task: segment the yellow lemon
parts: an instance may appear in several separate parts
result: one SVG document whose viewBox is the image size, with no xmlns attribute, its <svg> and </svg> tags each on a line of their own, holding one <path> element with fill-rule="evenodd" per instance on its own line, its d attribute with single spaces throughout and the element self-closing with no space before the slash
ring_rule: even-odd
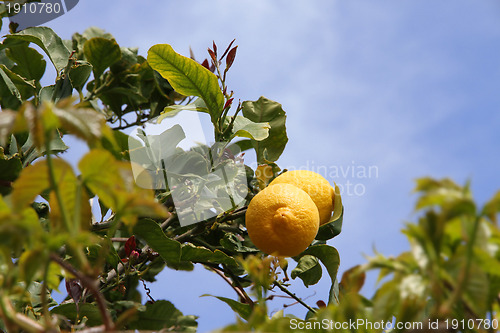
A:
<svg viewBox="0 0 500 333">
<path fill-rule="evenodd" d="M 288 171 L 275 178 L 269 185 L 284 183 L 295 185 L 305 191 L 309 195 L 316 205 L 319 212 L 320 220 L 320 226 L 330 221 L 334 208 L 335 192 L 331 185 L 324 177 L 317 173 L 306 170 L 294 170 L 292 171 Z"/>
<path fill-rule="evenodd" d="M 292 257 L 297 255 L 304 251 L 311 243 L 314 239 L 319 229 L 319 215 L 318 210 L 312 199 L 306 192 L 295 186 L 290 184 L 276 184 L 267 187 L 256 195 L 251 201 L 246 212 L 246 226 L 249 236 L 252 241 L 259 249 L 268 254 L 279 256 L 288 256 Z"/>
</svg>

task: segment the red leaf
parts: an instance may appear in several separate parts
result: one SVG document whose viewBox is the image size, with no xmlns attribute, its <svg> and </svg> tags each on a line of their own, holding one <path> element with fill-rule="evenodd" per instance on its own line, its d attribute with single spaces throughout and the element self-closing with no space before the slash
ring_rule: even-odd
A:
<svg viewBox="0 0 500 333">
<path fill-rule="evenodd" d="M 319 300 L 318 302 L 317 300 L 316 306 L 317 304 L 318 308 L 325 308 L 326 306 L 325 302 L 321 300 Z"/>
<path fill-rule="evenodd" d="M 230 98 L 229 101 L 228 99 L 224 106 L 224 110 L 225 109 L 231 106 L 232 102 L 233 102 L 234 98 Z"/>
<path fill-rule="evenodd" d="M 213 41 L 213 50 L 215 55 L 217 55 L 217 47 L 215 43 L 215 41 Z"/>
<path fill-rule="evenodd" d="M 136 243 L 135 236 L 131 236 L 126 242 L 124 246 L 126 256 L 129 257 L 132 251 L 136 249 Z"/>
<path fill-rule="evenodd" d="M 81 297 L 83 293 L 83 288 L 78 280 L 74 279 L 69 279 L 71 280 L 66 280 L 66 289 L 68 293 L 69 296 L 73 299 L 75 304 L 78 304 Z"/>
<path fill-rule="evenodd" d="M 239 46 L 236 46 L 230 50 L 227 56 L 226 61 L 226 70 L 230 68 L 232 65 L 234 61 L 236 55 L 237 47 Z"/>
<path fill-rule="evenodd" d="M 233 39 L 225 51 L 221 57 L 221 61 L 224 57 L 229 51 L 232 45 L 235 41 L 235 39 Z"/>
<path fill-rule="evenodd" d="M 206 58 L 202 63 L 201 65 L 210 70 L 210 66 L 208 61 Z"/>
</svg>

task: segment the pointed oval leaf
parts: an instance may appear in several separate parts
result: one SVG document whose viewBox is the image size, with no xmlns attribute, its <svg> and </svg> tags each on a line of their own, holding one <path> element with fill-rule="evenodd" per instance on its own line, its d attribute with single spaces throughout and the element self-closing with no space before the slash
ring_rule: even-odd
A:
<svg viewBox="0 0 500 333">
<path fill-rule="evenodd" d="M 250 317 L 252 313 L 252 308 L 249 304 L 245 304 L 228 298 L 219 296 L 214 296 L 209 294 L 205 294 L 200 297 L 208 297 L 206 296 L 214 297 L 222 301 L 231 307 L 232 310 L 240 315 L 243 319 L 248 320 Z"/>
<path fill-rule="evenodd" d="M 32 80 L 39 81 L 42 77 L 45 71 L 46 67 L 46 62 L 43 58 L 43 56 L 34 49 L 27 46 L 24 42 L 23 44 L 14 45 L 6 49 L 6 53 L 8 57 L 12 60 L 16 62 L 17 66 L 15 67 L 17 72 L 28 80 Z"/>
<path fill-rule="evenodd" d="M 71 68 L 68 74 L 72 87 L 78 90 L 81 90 L 89 78 L 93 68 L 88 62 L 80 61 Z"/>
<path fill-rule="evenodd" d="M 224 98 L 219 86 L 217 77 L 207 69 L 192 59 L 183 56 L 175 52 L 171 46 L 167 44 L 155 45 L 149 49 L 147 60 L 152 68 L 160 73 L 162 77 L 168 80 L 171 85 L 178 93 L 188 96 L 197 96 L 203 99 L 209 111 L 213 123 L 216 124 L 223 108 Z"/>
<path fill-rule="evenodd" d="M 296 267 L 292 270 L 291 274 L 291 278 L 294 279 L 298 277 L 301 279 L 306 287 L 318 283 L 321 278 L 322 274 L 322 270 L 318 260 L 316 257 L 309 255 L 305 255 L 300 258 Z"/>
<path fill-rule="evenodd" d="M 285 112 L 280 104 L 261 96 L 258 101 L 246 101 L 242 103 L 242 111 L 244 116 L 254 122 L 259 123 L 267 122 L 270 126 L 268 137 L 262 141 L 252 140 L 252 144 L 256 151 L 258 163 L 265 163 L 267 161 L 273 162 L 277 160 L 283 151 L 288 140 L 285 124 L 286 120 Z"/>
<path fill-rule="evenodd" d="M 17 33 L 8 36 L 9 39 L 18 39 L 34 43 L 44 50 L 55 67 L 58 73 L 65 68 L 68 62 L 70 52 L 64 44 L 61 38 L 51 29 L 47 27 L 31 27 L 23 30 Z"/>
<path fill-rule="evenodd" d="M 149 219 L 140 219 L 134 227 L 134 234 L 141 238 L 156 252 L 157 252 L 166 263 L 177 264 L 180 262 L 181 256 L 181 244 L 178 242 L 167 237 L 159 225 L 155 222 Z"/>
</svg>

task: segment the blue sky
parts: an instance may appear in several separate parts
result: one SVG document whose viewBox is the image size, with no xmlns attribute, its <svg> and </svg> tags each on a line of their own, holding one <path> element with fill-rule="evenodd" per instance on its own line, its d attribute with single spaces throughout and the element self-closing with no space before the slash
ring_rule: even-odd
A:
<svg viewBox="0 0 500 333">
<path fill-rule="evenodd" d="M 293 169 L 305 166 L 329 171 L 325 176 L 345 187 L 344 200 L 345 212 L 343 233 L 329 244 L 338 248 L 342 259 L 340 272 L 364 261 L 363 254 L 373 254 L 373 248 L 387 255 L 396 255 L 409 247 L 400 232 L 406 221 L 415 220 L 412 210 L 416 197 L 411 193 L 415 178 L 423 176 L 450 176 L 461 184 L 470 178 L 476 199 L 483 202 L 500 188 L 499 166 L 500 120 L 500 3 L 494 0 L 472 1 L 453 0 L 433 1 L 340 1 L 324 0 L 296 1 L 238 1 L 224 0 L 202 1 L 111 1 L 85 0 L 65 15 L 47 24 L 65 39 L 91 26 L 98 26 L 113 34 L 121 46 L 137 46 L 143 56 L 153 44 L 170 43 L 177 52 L 188 55 L 190 46 L 201 61 L 214 39 L 221 49 L 234 38 L 239 46 L 237 57 L 229 76 L 229 84 L 240 100 L 256 100 L 262 95 L 281 103 L 287 114 L 288 145 L 279 162 L 279 166 Z M 215 274 L 198 267 L 194 272 L 165 271 L 158 283 L 151 286 L 154 298 L 171 300 L 183 313 L 199 315 L 200 332 L 208 331 L 235 320 L 232 311 L 221 302 L 201 295 L 207 293 L 234 298 L 233 291 Z M 293 290 L 312 304 L 327 297 L 329 285 L 326 276 L 318 285 L 305 289 L 298 280 Z M 377 171 L 368 178 L 357 174 L 332 178 L 333 170 L 374 167 Z M 375 281 L 371 275 L 364 290 L 367 295 L 371 295 Z M 303 317 L 305 312 L 297 305 L 285 310 Z M 348 182 L 358 188 L 358 193 L 346 194 Z M 271 304 L 276 311 L 288 301 L 280 299 Z"/>
</svg>

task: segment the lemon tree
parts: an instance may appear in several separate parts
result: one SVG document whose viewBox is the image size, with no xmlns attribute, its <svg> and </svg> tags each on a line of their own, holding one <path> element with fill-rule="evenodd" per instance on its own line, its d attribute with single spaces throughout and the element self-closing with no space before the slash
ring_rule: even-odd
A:
<svg viewBox="0 0 500 333">
<path fill-rule="evenodd" d="M 266 302 L 270 289 L 278 290 L 314 313 L 315 309 L 289 290 L 289 276 L 308 285 L 316 283 L 325 268 L 333 286 L 327 302 L 338 302 L 337 272 L 340 261 L 338 251 L 325 242 L 341 233 L 342 213 L 332 220 L 332 188 L 328 185 L 329 207 L 323 207 L 325 200 L 310 191 L 319 184 L 317 179 L 304 179 L 302 184 L 278 184 L 281 175 L 272 186 L 262 187 L 259 170 L 270 170 L 273 178 L 280 172 L 276 162 L 287 144 L 286 115 L 281 104 L 264 97 L 236 104 L 237 96 L 227 85 L 226 77 L 236 57 L 237 47 L 232 43 L 222 50 L 214 42 L 205 60 L 199 63 L 178 53 L 168 44 L 153 45 L 144 56 L 134 48 L 119 46 L 112 35 L 97 28 L 74 34 L 70 40 L 63 40 L 49 27 L 34 27 L 11 33 L 4 37 L 0 46 L 0 237 L 0 330 L 5 331 L 76 331 L 91 328 L 106 331 L 126 329 L 192 331 L 197 327 L 196 314 L 183 314 L 169 300 L 156 300 L 147 287 L 163 269 L 192 270 L 195 265 L 201 265 L 227 280 L 235 293 L 234 299 L 215 296 L 229 306 L 247 323 L 256 323 L 269 317 Z M 176 125 L 153 137 L 143 133 L 133 140 L 123 132 L 151 122 L 170 118 L 180 112 L 198 112 L 209 114 L 215 141 L 188 149 L 178 146 L 184 134 Z M 65 158 L 69 134 L 83 140 L 89 149 L 73 167 Z M 254 153 L 260 165 L 256 171 L 245 165 L 239 152 Z M 68 297 L 60 304 L 51 298 L 51 293 L 64 281 Z M 44 86 L 44 73 L 54 69 L 57 74 L 53 84 Z M 180 215 L 191 211 L 199 213 L 186 224 Z M 148 165 L 138 165 L 130 156 L 143 156 Z M 288 260 L 296 261 L 296 268 L 288 272 Z M 148 299 L 141 299 L 139 289 L 143 289 Z M 160 180 L 165 173 L 172 178 Z"/>
<path fill-rule="evenodd" d="M 214 278 L 222 278 L 235 293 L 232 298 L 213 295 L 238 314 L 238 321 L 224 330 L 282 332 L 293 330 L 380 332 L 381 328 L 329 326 L 323 323 L 348 323 L 359 318 L 375 324 L 394 320 L 426 324 L 434 331 L 493 332 L 499 329 L 500 297 L 500 231 L 498 227 L 500 192 L 480 206 L 473 198 L 469 185 L 461 186 L 449 179 L 424 178 L 417 181 L 417 217 L 402 230 L 409 240 L 410 250 L 390 258 L 378 253 L 364 264 L 348 269 L 337 279 L 341 256 L 330 241 L 341 233 L 345 208 L 338 187 L 316 174 L 304 170 L 281 172 L 277 162 L 287 145 L 286 115 L 282 105 L 265 97 L 236 103 L 239 98 L 227 85 L 226 77 L 236 57 L 237 47 L 232 44 L 220 50 L 214 42 L 201 64 L 176 52 L 169 44 L 153 45 L 146 56 L 134 48 L 119 45 L 111 34 L 94 27 L 63 41 L 51 28 L 37 27 L 5 35 L 0 47 L 0 330 L 9 332 L 146 330 L 195 331 L 198 321 L 212 319 L 181 312 L 167 299 L 159 300 L 146 288 L 162 270 L 191 270 L 197 264 L 214 272 Z M 131 164 L 129 138 L 124 131 L 154 120 L 170 117 L 180 112 L 199 112 L 209 114 L 216 143 L 187 149 L 178 146 L 179 138 L 164 132 L 158 136 L 173 139 L 163 148 L 171 152 L 172 164 L 156 163 L 154 171 Z M 331 288 L 315 305 L 288 289 L 292 283 L 308 286 L 318 283 L 326 271 Z M 278 295 L 288 297 L 308 311 L 304 319 L 286 315 L 281 310 L 271 316 L 267 301 Z M 65 160 L 69 134 L 86 142 L 89 151 L 75 164 Z M 188 226 L 180 223 L 178 207 L 192 210 L 195 204 L 212 214 Z M 378 271 L 382 283 L 371 298 L 361 293 L 367 272 Z M 157 176 L 169 173 L 178 177 L 173 188 L 156 188 L 149 176 L 155 171 Z M 254 154 L 259 165 L 255 170 L 245 165 L 238 151 Z M 67 298 L 58 304 L 50 295 L 64 280 Z M 161 162 L 154 149 L 136 146 L 150 161 Z M 53 84 L 45 85 L 43 78 L 48 69 L 57 72 Z M 242 174 L 230 166 L 243 163 L 243 182 L 237 181 Z M 144 143 L 158 146 L 154 139 L 143 135 Z M 172 190 L 181 192 L 180 203 L 173 199 Z M 415 332 L 404 326 L 393 331 Z M 217 194 L 232 192 L 222 200 Z M 233 202 L 238 195 L 244 205 Z M 0 17 L 7 15 L 1 4 Z M 196 181 L 181 178 L 187 174 Z"/>
</svg>

